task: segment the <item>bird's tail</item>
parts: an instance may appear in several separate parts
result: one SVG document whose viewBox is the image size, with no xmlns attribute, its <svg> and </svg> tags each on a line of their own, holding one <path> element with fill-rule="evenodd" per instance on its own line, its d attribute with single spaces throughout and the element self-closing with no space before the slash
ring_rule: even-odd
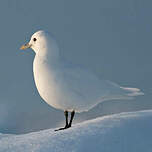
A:
<svg viewBox="0 0 152 152">
<path fill-rule="evenodd" d="M 141 95 L 145 95 L 144 94 L 140 89 L 136 88 L 130 88 L 124 87 L 120 87 L 121 89 L 125 91 L 128 96 L 132 97 Z"/>
<path fill-rule="evenodd" d="M 108 91 L 106 92 L 108 92 L 104 97 L 103 96 L 101 100 L 103 101 L 108 100 L 119 100 L 123 99 L 128 100 L 132 99 L 136 96 L 144 95 L 144 94 L 140 89 L 136 88 L 124 87 L 120 86 L 117 84 L 110 81 L 103 81 L 107 84 L 104 86 L 106 86 Z"/>
</svg>

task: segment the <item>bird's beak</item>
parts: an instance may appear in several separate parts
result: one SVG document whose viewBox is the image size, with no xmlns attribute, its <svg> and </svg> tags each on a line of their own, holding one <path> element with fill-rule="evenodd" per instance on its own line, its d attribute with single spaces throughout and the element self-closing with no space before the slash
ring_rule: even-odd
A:
<svg viewBox="0 0 152 152">
<path fill-rule="evenodd" d="M 19 48 L 22 50 L 24 50 L 31 47 L 31 44 L 27 43 L 23 45 Z"/>
</svg>

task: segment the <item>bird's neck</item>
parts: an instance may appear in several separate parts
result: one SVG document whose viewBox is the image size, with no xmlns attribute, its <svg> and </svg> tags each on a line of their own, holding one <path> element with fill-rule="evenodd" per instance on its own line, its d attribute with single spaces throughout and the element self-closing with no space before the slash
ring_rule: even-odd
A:
<svg viewBox="0 0 152 152">
<path fill-rule="evenodd" d="M 41 50 L 40 52 L 39 50 L 37 54 L 36 52 L 36 57 L 40 58 L 46 61 L 53 63 L 58 63 L 59 61 L 60 56 L 59 52 L 59 48 L 57 44 L 56 43 L 52 43 L 47 47 L 43 47 L 43 51 Z"/>
</svg>

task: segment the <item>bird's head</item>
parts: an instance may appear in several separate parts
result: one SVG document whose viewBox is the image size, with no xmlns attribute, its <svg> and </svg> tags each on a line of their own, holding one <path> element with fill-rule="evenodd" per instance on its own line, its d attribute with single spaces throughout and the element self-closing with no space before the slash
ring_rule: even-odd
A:
<svg viewBox="0 0 152 152">
<path fill-rule="evenodd" d="M 50 55 L 52 52 L 52 56 L 54 52 L 58 53 L 58 48 L 55 38 L 47 32 L 40 30 L 42 31 L 38 31 L 32 35 L 30 41 L 27 43 L 23 45 L 22 45 L 20 49 L 23 50 L 30 48 L 32 48 L 35 53 L 41 55 L 45 55 L 49 53 L 50 51 Z"/>
</svg>

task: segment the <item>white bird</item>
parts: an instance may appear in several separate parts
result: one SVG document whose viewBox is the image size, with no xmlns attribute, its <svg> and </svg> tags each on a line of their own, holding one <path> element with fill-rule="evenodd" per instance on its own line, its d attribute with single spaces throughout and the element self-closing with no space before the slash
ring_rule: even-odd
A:
<svg viewBox="0 0 152 152">
<path fill-rule="evenodd" d="M 66 118 L 66 123 L 65 127 L 58 129 L 60 130 L 69 128 L 72 124 L 72 122 L 75 112 L 80 112 L 87 111 L 95 106 L 100 103 L 106 100 L 119 99 L 131 99 L 135 96 L 142 95 L 144 94 L 137 88 L 128 88 L 122 87 L 114 83 L 107 80 L 102 80 L 93 73 L 88 70 L 76 65 L 74 65 L 62 59 L 59 52 L 60 51 L 57 43 L 55 39 L 52 35 L 47 32 L 43 31 L 39 31 L 34 33 L 31 38 L 29 42 L 21 47 L 20 49 L 32 48 L 35 52 L 35 56 L 33 64 L 33 70 L 35 82 L 38 91 L 41 97 L 50 105 L 55 108 L 63 110 Z M 71 113 L 71 118 L 68 123 L 68 111 L 72 112 Z"/>
</svg>

